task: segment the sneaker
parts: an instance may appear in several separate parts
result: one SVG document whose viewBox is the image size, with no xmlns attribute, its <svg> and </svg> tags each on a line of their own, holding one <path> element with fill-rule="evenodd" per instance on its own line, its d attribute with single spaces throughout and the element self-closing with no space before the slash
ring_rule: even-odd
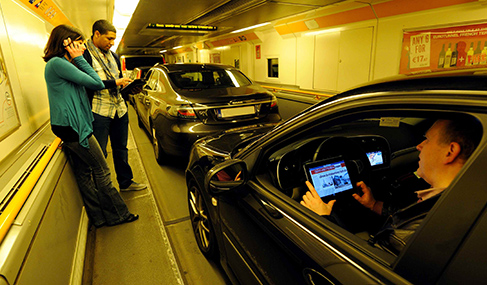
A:
<svg viewBox="0 0 487 285">
<path fill-rule="evenodd" d="M 123 192 L 130 191 L 136 191 L 143 190 L 147 188 L 147 186 L 148 185 L 139 183 L 133 182 L 126 188 L 121 188 L 120 191 L 125 191 Z"/>
</svg>

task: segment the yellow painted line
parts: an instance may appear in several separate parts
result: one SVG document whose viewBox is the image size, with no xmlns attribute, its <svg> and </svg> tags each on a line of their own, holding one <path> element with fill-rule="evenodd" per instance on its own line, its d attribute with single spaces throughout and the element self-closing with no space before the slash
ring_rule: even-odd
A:
<svg viewBox="0 0 487 285">
<path fill-rule="evenodd" d="M 59 145 L 62 139 L 56 138 L 51 144 L 47 151 L 46 151 L 32 171 L 6 208 L 4 212 L 0 216 L 0 242 L 3 240 L 14 221 L 31 192 L 37 182 L 44 171 Z"/>
<path fill-rule="evenodd" d="M 317 97 L 324 97 L 328 98 L 333 96 L 335 95 L 331 95 L 319 93 L 314 92 L 297 90 L 291 89 L 282 88 L 269 86 L 265 86 L 261 85 L 262 87 L 276 91 L 277 90 L 303 94 L 308 95 L 312 95 Z M 316 98 L 318 99 L 320 98 Z"/>
</svg>

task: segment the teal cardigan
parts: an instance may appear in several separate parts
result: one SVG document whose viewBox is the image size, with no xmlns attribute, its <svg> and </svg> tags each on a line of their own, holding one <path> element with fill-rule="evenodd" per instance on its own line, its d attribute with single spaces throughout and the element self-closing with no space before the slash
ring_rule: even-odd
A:
<svg viewBox="0 0 487 285">
<path fill-rule="evenodd" d="M 89 148 L 88 139 L 93 132 L 92 124 L 94 119 L 92 113 L 90 103 L 88 99 L 85 87 L 94 90 L 104 89 L 105 87 L 101 79 L 93 69 L 81 55 L 73 59 L 73 64 L 63 57 L 53 57 L 47 63 L 45 69 L 45 77 L 48 93 L 50 109 L 51 125 L 60 126 L 68 126 L 78 133 L 80 144 L 84 147 Z"/>
</svg>

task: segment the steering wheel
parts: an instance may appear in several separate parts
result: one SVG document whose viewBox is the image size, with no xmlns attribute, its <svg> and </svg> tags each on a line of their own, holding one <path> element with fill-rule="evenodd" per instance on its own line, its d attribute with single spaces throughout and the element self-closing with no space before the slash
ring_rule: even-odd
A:
<svg viewBox="0 0 487 285">
<path fill-rule="evenodd" d="M 357 181 L 364 181 L 367 185 L 370 179 L 371 167 L 370 162 L 365 152 L 358 143 L 351 139 L 345 137 L 338 136 L 334 137 L 330 137 L 323 141 L 317 148 L 313 157 L 313 161 L 340 156 L 344 158 L 344 160 L 350 162 L 347 164 L 352 167 L 351 171 L 357 175 Z"/>
</svg>

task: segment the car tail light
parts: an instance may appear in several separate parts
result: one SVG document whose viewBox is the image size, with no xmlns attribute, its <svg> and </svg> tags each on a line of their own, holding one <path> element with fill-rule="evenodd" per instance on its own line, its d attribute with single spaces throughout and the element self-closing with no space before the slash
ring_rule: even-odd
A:
<svg viewBox="0 0 487 285">
<path fill-rule="evenodd" d="M 170 115 L 175 117 L 187 119 L 196 119 L 196 115 L 194 111 L 192 106 L 188 105 L 168 105 L 166 109 Z"/>
<path fill-rule="evenodd" d="M 136 78 L 140 79 L 142 76 L 142 70 L 139 70 L 137 74 L 137 77 Z"/>
<path fill-rule="evenodd" d="M 121 66 L 122 72 L 125 71 L 126 71 L 126 62 L 125 57 L 122 57 L 121 62 Z"/>
</svg>

